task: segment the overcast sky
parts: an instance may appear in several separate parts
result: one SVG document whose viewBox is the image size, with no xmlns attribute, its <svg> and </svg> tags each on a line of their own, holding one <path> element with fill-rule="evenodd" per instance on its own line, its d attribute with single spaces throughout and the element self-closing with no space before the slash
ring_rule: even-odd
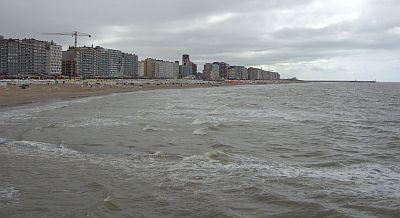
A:
<svg viewBox="0 0 400 218">
<path fill-rule="evenodd" d="M 191 54 L 191 60 L 198 64 L 201 71 L 205 62 L 224 61 L 232 65 L 256 66 L 279 71 L 284 78 L 295 77 L 302 79 L 335 79 L 358 80 L 400 81 L 400 1 L 396 0 L 236 0 L 87 0 L 0 0 L 0 34 L 8 38 L 19 38 L 32 37 L 45 40 L 53 40 L 65 47 L 73 43 L 72 37 L 62 36 L 45 36 L 42 32 L 70 32 L 76 30 L 92 34 L 92 39 L 84 37 L 79 38 L 79 45 L 95 45 L 136 53 L 142 59 L 149 57 L 168 60 L 181 60 L 181 54 L 186 53 Z"/>
</svg>

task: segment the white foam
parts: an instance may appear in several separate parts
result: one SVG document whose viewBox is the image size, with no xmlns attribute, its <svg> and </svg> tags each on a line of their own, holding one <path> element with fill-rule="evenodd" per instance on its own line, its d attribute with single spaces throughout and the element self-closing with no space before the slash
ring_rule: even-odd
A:
<svg viewBox="0 0 400 218">
<path fill-rule="evenodd" d="M 80 121 L 65 122 L 61 124 L 61 127 L 73 128 L 78 127 L 100 127 L 119 126 L 125 126 L 130 125 L 130 123 L 125 121 L 122 121 L 117 119 L 109 118 L 90 118 L 88 119 L 87 119 Z"/>
<path fill-rule="evenodd" d="M 17 107 L 13 109 L 8 111 L 0 112 L 0 124 L 3 124 L 11 121 L 12 122 L 22 120 L 26 120 L 34 118 L 34 116 L 33 115 L 41 112 L 54 110 L 66 107 L 71 105 L 72 104 L 78 103 L 80 104 L 87 103 L 95 99 L 103 98 L 105 96 L 97 96 L 93 97 L 90 97 L 79 99 L 49 103 L 41 105 L 36 106 L 28 105 L 30 106 Z"/>
<path fill-rule="evenodd" d="M 102 201 L 107 202 L 111 201 L 111 196 L 108 196 Z"/>
<path fill-rule="evenodd" d="M 206 135 L 207 133 L 208 128 L 201 128 L 194 130 L 192 133 L 192 135 Z"/>
<path fill-rule="evenodd" d="M 18 141 L 6 140 L 0 148 L 0 152 L 6 154 L 20 156 L 27 156 L 27 155 L 31 156 L 54 157 L 58 157 L 62 156 L 69 157 L 77 157 L 81 154 L 79 152 L 66 148 L 62 145 L 58 145 L 46 143 L 30 141 Z"/>
<path fill-rule="evenodd" d="M 172 128 L 158 128 L 153 126 L 147 125 L 141 130 L 146 131 L 174 131 L 174 129 Z"/>
<path fill-rule="evenodd" d="M 15 204 L 19 203 L 20 200 L 18 196 L 19 196 L 19 190 L 14 187 L 15 186 L 9 185 L 0 185 L 0 207 L 9 205 L 11 204 Z"/>
<path fill-rule="evenodd" d="M 168 177 L 175 181 L 179 181 L 183 184 L 190 182 L 214 184 L 219 181 L 223 182 L 230 179 L 229 175 L 240 175 L 240 182 L 247 182 L 251 180 L 264 181 L 286 179 L 296 182 L 308 181 L 312 185 L 319 185 L 329 183 L 329 188 L 316 189 L 315 192 L 321 192 L 329 194 L 339 194 L 370 198 L 385 199 L 400 198 L 400 171 L 395 166 L 370 163 L 355 164 L 343 167 L 321 168 L 312 168 L 299 165 L 291 165 L 282 162 L 258 158 L 246 155 L 232 154 L 220 151 L 212 151 L 201 154 L 181 156 L 177 158 L 163 158 L 169 156 L 162 151 L 151 154 L 135 154 L 122 156 L 82 154 L 76 151 L 64 148 L 64 146 L 37 142 L 21 141 L 10 141 L 3 139 L 0 148 L 0 153 L 24 156 L 42 156 L 48 158 L 66 157 L 64 161 L 86 160 L 91 163 L 123 170 L 128 176 L 143 172 L 143 176 L 161 179 L 168 171 Z M 197 134 L 204 134 L 207 129 L 198 130 Z M 203 179 L 198 181 L 199 176 Z"/>
</svg>

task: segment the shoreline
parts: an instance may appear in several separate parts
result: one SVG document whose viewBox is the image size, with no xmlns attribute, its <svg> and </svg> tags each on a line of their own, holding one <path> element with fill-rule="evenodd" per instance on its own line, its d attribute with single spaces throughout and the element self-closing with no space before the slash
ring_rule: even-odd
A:
<svg viewBox="0 0 400 218">
<path fill-rule="evenodd" d="M 51 83 L 40 81 L 43 84 L 31 83 L 25 89 L 21 88 L 21 84 L 26 84 L 26 81 L 17 81 L 20 83 L 15 83 L 4 87 L 0 87 L 0 109 L 19 106 L 29 104 L 57 100 L 68 100 L 72 99 L 106 95 L 116 93 L 121 93 L 152 90 L 165 89 L 205 88 L 221 86 L 255 85 L 272 84 L 287 84 L 287 81 L 281 81 L 258 83 L 234 83 L 234 84 L 226 82 L 222 83 L 209 82 L 185 81 L 134 81 L 122 81 L 111 83 L 108 81 L 99 83 L 84 81 L 75 82 Z"/>
</svg>

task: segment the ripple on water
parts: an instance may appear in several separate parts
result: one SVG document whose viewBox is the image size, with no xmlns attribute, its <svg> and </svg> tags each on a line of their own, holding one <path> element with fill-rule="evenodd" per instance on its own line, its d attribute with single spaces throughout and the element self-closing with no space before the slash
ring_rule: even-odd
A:
<svg viewBox="0 0 400 218">
<path fill-rule="evenodd" d="M 14 187 L 15 186 L 8 184 L 10 185 L 0 185 L 0 207 L 5 207 L 10 205 L 17 204 L 20 202 L 19 195 L 19 190 Z"/>
</svg>

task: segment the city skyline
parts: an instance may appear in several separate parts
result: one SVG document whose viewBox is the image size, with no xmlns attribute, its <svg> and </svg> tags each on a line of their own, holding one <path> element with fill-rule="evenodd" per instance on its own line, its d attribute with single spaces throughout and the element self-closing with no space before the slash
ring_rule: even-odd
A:
<svg viewBox="0 0 400 218">
<path fill-rule="evenodd" d="M 166 60 L 179 60 L 181 55 L 187 53 L 191 55 L 191 60 L 199 66 L 217 61 L 227 62 L 233 65 L 269 69 L 280 72 L 283 78 L 296 77 L 302 79 L 327 79 L 400 81 L 400 76 L 397 71 L 400 67 L 399 37 L 400 33 L 399 16 L 397 12 L 400 6 L 396 1 L 327 1 L 323 3 L 316 1 L 214 1 L 137 1 L 133 3 L 128 1 L 109 2 L 97 1 L 74 2 L 34 1 L 15 1 L 1 0 L 0 5 L 0 21 L 2 28 L 0 34 L 7 38 L 35 38 L 45 40 L 52 40 L 66 48 L 73 43 L 73 39 L 65 36 L 45 36 L 43 32 L 67 32 L 76 30 L 92 34 L 94 38 L 79 38 L 79 46 L 102 46 L 136 54 L 142 59 L 149 57 Z M 8 17 L 16 17 L 11 23 Z M 36 16 L 41 13 L 46 16 Z"/>
</svg>

